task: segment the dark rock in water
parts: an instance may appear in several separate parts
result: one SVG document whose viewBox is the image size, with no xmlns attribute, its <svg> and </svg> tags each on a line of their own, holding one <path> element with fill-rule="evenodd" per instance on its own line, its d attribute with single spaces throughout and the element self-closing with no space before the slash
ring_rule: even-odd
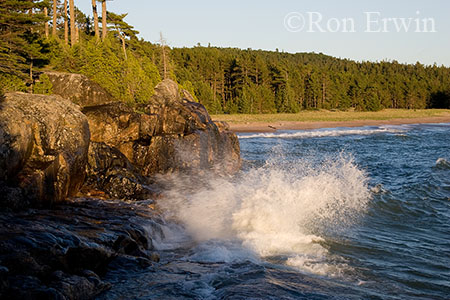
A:
<svg viewBox="0 0 450 300">
<path fill-rule="evenodd" d="M 137 112 L 121 103 L 115 103 L 82 109 L 88 118 L 92 134 L 92 142 L 102 142 L 117 149 L 124 154 L 133 165 L 145 176 L 176 171 L 197 171 L 201 169 L 212 169 L 225 173 L 232 173 L 240 168 L 240 159 L 239 144 L 235 134 L 229 131 L 225 125 L 217 126 L 211 119 L 203 105 L 185 99 L 181 99 L 177 84 L 170 80 L 164 80 L 155 89 L 155 94 L 148 105 L 139 109 L 144 112 Z"/>
<path fill-rule="evenodd" d="M 160 218 L 148 207 L 148 203 L 132 204 L 116 201 L 104 201 L 89 199 L 77 199 L 50 210 L 30 210 L 17 213 L 0 213 L 0 299 L 91 299 L 111 286 L 102 278 L 105 274 L 118 268 L 150 268 L 159 257 L 153 253 L 152 237 L 147 232 L 162 233 L 157 222 Z"/>
<path fill-rule="evenodd" d="M 103 191 L 109 195 L 109 197 L 116 199 L 139 200 L 154 198 L 156 194 L 155 190 L 150 188 L 151 183 L 149 179 L 141 175 L 140 173 L 118 149 L 109 146 L 103 143 L 91 142 L 89 150 L 89 156 L 87 168 L 87 179 L 85 184 L 87 187 Z"/>
<path fill-rule="evenodd" d="M 52 85 L 52 90 L 53 94 L 59 95 L 66 99 L 68 99 L 82 107 L 95 106 L 115 102 L 117 100 L 98 84 L 90 80 L 85 75 L 57 72 L 44 72 L 49 78 Z"/>
<path fill-rule="evenodd" d="M 47 205 L 63 201 L 68 197 L 76 194 L 84 182 L 90 135 L 87 119 L 79 110 L 77 105 L 58 96 L 49 96 L 20 93 L 8 93 L 0 104 L 0 206 L 11 208 L 19 208 L 29 205 Z"/>
</svg>

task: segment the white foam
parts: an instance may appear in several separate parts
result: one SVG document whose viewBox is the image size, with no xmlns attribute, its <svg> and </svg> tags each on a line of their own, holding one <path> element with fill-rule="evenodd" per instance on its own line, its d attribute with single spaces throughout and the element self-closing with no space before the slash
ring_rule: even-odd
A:
<svg viewBox="0 0 450 300">
<path fill-rule="evenodd" d="M 312 274 L 315 274 L 330 277 L 339 277 L 343 276 L 344 270 L 349 270 L 350 268 L 347 264 L 343 263 L 330 261 L 327 252 L 321 256 L 317 255 L 309 255 L 299 254 L 292 257 L 288 258 L 286 264 Z"/>
<path fill-rule="evenodd" d="M 178 224 L 174 223 L 168 223 L 166 224 L 155 224 L 144 226 L 144 229 L 147 231 L 148 235 L 152 240 L 152 244 L 156 250 L 173 250 L 177 249 L 181 247 L 188 246 L 191 242 L 191 241 L 186 233 L 185 228 Z"/>
<path fill-rule="evenodd" d="M 329 252 L 320 244 L 325 241 L 323 236 L 330 232 L 344 230 L 356 220 L 366 209 L 370 196 L 365 173 L 359 169 L 350 157 L 342 155 L 323 161 L 319 166 L 312 166 L 305 161 L 287 162 L 276 158 L 270 161 L 263 167 L 251 170 L 235 181 L 223 178 L 212 178 L 200 184 L 205 186 L 188 195 L 186 187 L 201 183 L 188 182 L 184 179 L 173 182 L 174 188 L 168 192 L 166 199 L 158 204 L 171 217 L 182 223 L 190 235 L 201 244 L 211 240 L 236 240 L 245 248 L 262 257 L 285 256 L 287 264 L 305 271 L 323 275 L 334 275 L 336 266 L 325 260 Z M 224 261 L 232 261 L 235 255 L 242 256 L 243 251 L 230 251 L 214 242 L 215 254 L 202 248 L 200 256 L 207 260 L 216 259 Z"/>
<path fill-rule="evenodd" d="M 211 240 L 206 242 L 201 243 L 192 250 L 192 254 L 187 257 L 186 260 L 193 261 L 203 263 L 231 263 L 236 261 L 240 261 L 249 260 L 254 262 L 258 261 L 258 260 L 254 253 L 246 249 L 241 247 L 239 243 L 235 243 L 234 241 Z"/>
<path fill-rule="evenodd" d="M 238 135 L 240 139 L 268 138 L 303 138 L 326 137 L 332 137 L 350 135 L 370 135 L 384 133 L 393 133 L 400 134 L 405 132 L 405 130 L 398 127 L 377 127 L 375 128 L 371 127 L 363 128 L 340 128 L 326 129 L 310 130 L 292 131 L 286 132 L 264 133 L 248 134 L 244 134 Z"/>
</svg>

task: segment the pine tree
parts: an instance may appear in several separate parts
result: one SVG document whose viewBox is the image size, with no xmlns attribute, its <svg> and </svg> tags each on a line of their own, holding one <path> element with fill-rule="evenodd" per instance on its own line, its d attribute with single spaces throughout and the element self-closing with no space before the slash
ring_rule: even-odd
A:
<svg viewBox="0 0 450 300">
<path fill-rule="evenodd" d="M 33 67 L 35 63 L 39 64 L 41 60 L 45 59 L 45 51 L 47 46 L 38 33 L 38 29 L 43 27 L 47 19 L 43 13 L 43 9 L 48 3 L 40 1 L 26 1 L 4 0 L 0 2 L 0 72 L 24 77 L 28 73 L 31 82 L 33 78 Z M 32 14 L 26 13 L 35 9 L 35 13 Z"/>
<path fill-rule="evenodd" d="M 140 32 L 133 30 L 133 26 L 130 25 L 124 21 L 124 18 L 128 15 L 126 14 L 122 14 L 120 15 L 110 12 L 107 13 L 108 22 L 111 26 L 110 27 L 115 33 L 116 35 L 120 40 L 122 44 L 122 50 L 126 61 L 127 59 L 126 44 L 126 40 L 132 38 L 136 39 L 136 35 Z"/>
</svg>

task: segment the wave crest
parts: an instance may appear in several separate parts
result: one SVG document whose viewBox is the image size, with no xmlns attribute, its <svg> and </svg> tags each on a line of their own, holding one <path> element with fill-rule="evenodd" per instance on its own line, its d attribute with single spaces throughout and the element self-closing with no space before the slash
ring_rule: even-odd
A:
<svg viewBox="0 0 450 300">
<path fill-rule="evenodd" d="M 200 242 L 211 240 L 237 240 L 246 248 L 263 257 L 277 256 L 281 255 L 286 257 L 286 263 L 309 272 L 319 269 L 323 271 L 323 267 L 311 265 L 321 262 L 328 252 L 321 244 L 327 234 L 348 228 L 366 211 L 370 196 L 366 174 L 358 168 L 351 157 L 342 155 L 327 159 L 317 166 L 301 160 L 293 162 L 287 161 L 280 156 L 267 162 L 265 166 L 248 171 L 235 179 L 213 178 L 195 183 L 185 178 L 174 180 L 172 184 L 174 188 L 169 191 L 164 200 L 159 203 L 160 207 L 171 217 L 182 223 L 190 235 Z M 191 193 L 185 194 L 192 185 L 203 186 Z"/>
</svg>

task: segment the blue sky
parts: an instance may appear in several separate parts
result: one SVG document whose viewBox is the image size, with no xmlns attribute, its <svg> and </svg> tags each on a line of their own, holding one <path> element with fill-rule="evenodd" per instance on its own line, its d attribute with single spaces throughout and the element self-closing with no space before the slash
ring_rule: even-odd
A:
<svg viewBox="0 0 450 300">
<path fill-rule="evenodd" d="M 334 56 L 361 61 L 394 60 L 401 62 L 445 65 L 450 67 L 450 0 L 379 0 L 375 1 L 363 0 L 269 0 L 183 1 L 116 0 L 108 2 L 108 9 L 117 13 L 129 13 L 126 21 L 135 27 L 144 39 L 153 42 L 157 42 L 161 31 L 171 47 L 190 47 L 197 44 L 218 46 L 272 50 L 277 49 L 288 52 L 319 52 Z M 432 18 L 437 32 L 417 33 L 417 23 L 420 31 L 425 31 L 422 19 Z M 87 14 L 91 14 L 90 0 L 75 0 L 75 4 Z M 348 33 L 342 32 L 344 20 L 352 19 L 354 32 Z M 287 30 L 285 23 L 296 29 L 302 24 L 306 24 L 302 31 L 294 32 Z M 406 33 L 403 26 L 399 32 L 397 27 L 402 25 L 402 17 L 411 26 Z M 286 23 L 286 16 L 290 13 L 303 16 Z M 367 30 L 375 31 L 382 30 L 385 21 L 387 32 L 368 33 Z M 427 22 L 427 29 L 431 31 L 431 23 Z M 318 14 L 322 15 L 322 21 L 318 22 Z M 377 13 L 369 16 L 365 12 Z M 317 25 L 324 31 L 319 33 Z M 340 25 L 338 32 L 330 32 L 335 30 Z"/>
</svg>

